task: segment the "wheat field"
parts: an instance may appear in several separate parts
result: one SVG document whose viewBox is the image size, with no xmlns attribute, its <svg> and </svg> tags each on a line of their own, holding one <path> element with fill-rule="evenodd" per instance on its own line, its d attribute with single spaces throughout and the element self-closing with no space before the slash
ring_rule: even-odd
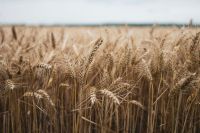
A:
<svg viewBox="0 0 200 133">
<path fill-rule="evenodd" d="M 0 132 L 5 133 L 136 133 L 196 133 L 200 131 L 200 29 L 196 28 L 160 27 L 156 26 L 152 27 L 130 27 L 126 26 L 118 27 L 48 27 L 14 26 L 0 26 Z"/>
</svg>

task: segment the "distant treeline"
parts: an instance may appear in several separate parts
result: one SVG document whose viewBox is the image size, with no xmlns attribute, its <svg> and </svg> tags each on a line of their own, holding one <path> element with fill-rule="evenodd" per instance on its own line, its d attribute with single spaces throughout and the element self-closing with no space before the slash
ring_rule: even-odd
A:
<svg viewBox="0 0 200 133">
<path fill-rule="evenodd" d="M 190 24 L 182 23 L 162 23 L 158 24 L 148 23 L 98 23 L 94 24 L 0 24 L 0 26 L 13 26 L 11 25 L 20 26 L 36 26 L 47 27 L 45 26 L 52 27 L 64 27 L 62 26 L 67 27 L 91 27 L 108 26 L 115 26 L 119 27 L 121 26 L 138 27 L 147 27 L 151 26 L 168 27 L 185 27 L 183 26 L 188 27 L 200 27 L 200 24 L 196 24 L 188 23 Z"/>
</svg>

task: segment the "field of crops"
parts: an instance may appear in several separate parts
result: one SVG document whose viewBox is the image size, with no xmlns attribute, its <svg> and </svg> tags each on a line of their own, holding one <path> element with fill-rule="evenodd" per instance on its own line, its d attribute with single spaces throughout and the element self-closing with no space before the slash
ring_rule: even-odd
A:
<svg viewBox="0 0 200 133">
<path fill-rule="evenodd" d="M 0 26 L 0 132 L 3 133 L 135 133 L 195 133 L 200 132 L 200 29 L 196 28 L 158 27 L 91 27 L 44 27 Z"/>
</svg>

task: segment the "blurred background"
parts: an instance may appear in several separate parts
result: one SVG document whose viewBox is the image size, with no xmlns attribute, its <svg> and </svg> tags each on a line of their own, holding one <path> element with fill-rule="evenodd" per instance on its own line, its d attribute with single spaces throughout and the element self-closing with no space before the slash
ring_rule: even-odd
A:
<svg viewBox="0 0 200 133">
<path fill-rule="evenodd" d="M 200 24 L 200 0 L 0 0 L 0 24 L 28 24 L 33 25 L 37 24 L 44 25 L 86 25 L 115 24 L 188 24 L 190 21 L 194 24 Z"/>
</svg>

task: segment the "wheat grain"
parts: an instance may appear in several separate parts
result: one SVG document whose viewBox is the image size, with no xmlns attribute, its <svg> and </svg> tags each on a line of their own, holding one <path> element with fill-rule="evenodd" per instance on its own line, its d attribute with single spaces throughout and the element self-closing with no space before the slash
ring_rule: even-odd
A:
<svg viewBox="0 0 200 133">
<path fill-rule="evenodd" d="M 12 80 L 9 79 L 5 81 L 5 89 L 8 90 L 12 90 L 16 87 L 15 86 Z"/>
</svg>

